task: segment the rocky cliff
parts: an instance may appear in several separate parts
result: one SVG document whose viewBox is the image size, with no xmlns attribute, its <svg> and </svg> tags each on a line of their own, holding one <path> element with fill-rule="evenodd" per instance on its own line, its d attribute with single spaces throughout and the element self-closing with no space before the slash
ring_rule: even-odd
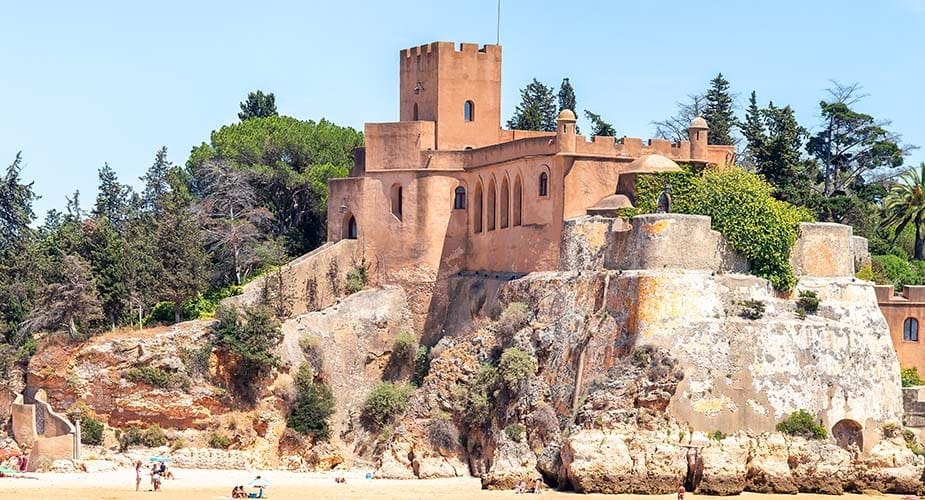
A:
<svg viewBox="0 0 925 500">
<path fill-rule="evenodd" d="M 572 229 L 573 233 L 605 246 L 585 251 L 568 272 L 536 273 L 516 279 L 495 280 L 473 274 L 452 279 L 448 288 L 455 299 L 447 315 L 446 331 L 454 335 L 436 345 L 432 371 L 381 460 L 380 476 L 402 477 L 458 474 L 458 467 L 424 465 L 468 463 L 470 473 L 482 475 L 484 486 L 504 488 L 539 472 L 551 483 L 585 492 L 626 493 L 668 493 L 682 484 L 705 493 L 731 494 L 743 491 L 839 493 L 846 490 L 919 491 L 925 462 L 894 434 L 903 414 L 897 361 L 870 283 L 851 278 L 854 258 L 849 246 L 837 246 L 852 238 L 843 226 L 807 226 L 791 260 L 803 274 L 797 289 L 788 295 L 773 291 L 766 280 L 734 272 L 747 268 L 709 227 L 709 218 L 654 216 L 634 219 L 630 232 L 600 238 L 600 220 L 589 230 Z M 484 393 L 495 407 L 491 419 L 472 425 L 470 392 L 487 365 L 502 368 L 501 352 L 517 347 L 537 359 L 537 372 L 515 391 L 498 383 Z M 830 437 L 818 441 L 776 432 L 776 425 L 800 408 L 813 415 Z M 449 413 L 466 439 L 457 449 L 435 446 L 429 427 Z M 529 316 L 513 333 L 505 311 L 512 304 L 524 304 Z M 818 308 L 808 314 L 799 301 L 801 290 L 819 299 Z"/>
</svg>

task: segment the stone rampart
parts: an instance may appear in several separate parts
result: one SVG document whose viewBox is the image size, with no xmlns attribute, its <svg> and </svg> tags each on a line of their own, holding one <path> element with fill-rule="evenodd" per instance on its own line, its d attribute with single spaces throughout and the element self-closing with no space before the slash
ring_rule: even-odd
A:
<svg viewBox="0 0 925 500">
<path fill-rule="evenodd" d="M 677 214 L 648 214 L 634 217 L 630 220 L 631 228 L 627 231 L 613 232 L 608 235 L 610 248 L 605 259 L 605 267 L 612 269 L 669 269 L 700 270 L 716 272 L 746 272 L 748 268 L 747 262 L 732 251 L 719 233 L 711 229 L 711 219 L 705 216 Z"/>
<path fill-rule="evenodd" d="M 241 294 L 224 300 L 223 304 L 244 306 L 262 302 L 269 295 L 274 298 L 281 286 L 272 280 L 282 277 L 284 294 L 291 309 L 288 314 L 293 315 L 319 310 L 332 304 L 339 298 L 346 295 L 346 273 L 362 262 L 363 257 L 358 251 L 357 240 L 344 239 L 334 243 L 328 243 L 294 260 L 282 267 L 279 273 L 271 272 L 245 285 Z"/>
<path fill-rule="evenodd" d="M 830 223 L 801 223 L 799 237 L 791 252 L 790 261 L 796 276 L 834 277 L 852 277 L 855 273 L 855 261 L 853 236 L 851 227 L 846 225 Z"/>
</svg>

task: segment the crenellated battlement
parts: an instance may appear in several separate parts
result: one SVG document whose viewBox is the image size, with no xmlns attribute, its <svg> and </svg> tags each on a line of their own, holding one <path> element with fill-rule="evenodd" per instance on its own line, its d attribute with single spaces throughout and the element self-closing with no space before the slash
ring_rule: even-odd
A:
<svg viewBox="0 0 925 500">
<path fill-rule="evenodd" d="M 484 45 L 480 48 L 478 43 L 460 43 L 458 47 L 454 42 L 439 41 L 400 50 L 402 60 L 423 56 L 428 57 L 438 53 L 446 53 L 444 54 L 457 53 L 489 55 L 499 53 L 501 49 L 500 45 L 488 44 Z M 403 65 L 406 62 L 402 61 Z"/>
</svg>

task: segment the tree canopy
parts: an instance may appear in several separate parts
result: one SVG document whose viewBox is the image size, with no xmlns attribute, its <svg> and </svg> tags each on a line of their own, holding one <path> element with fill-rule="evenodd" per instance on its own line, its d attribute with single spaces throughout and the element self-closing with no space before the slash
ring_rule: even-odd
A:
<svg viewBox="0 0 925 500">
<path fill-rule="evenodd" d="M 543 131 L 556 131 L 557 110 L 556 98 L 552 88 L 535 79 L 520 91 L 522 101 L 517 105 L 513 116 L 508 120 L 507 125 L 508 129 Z"/>
<path fill-rule="evenodd" d="M 242 122 L 254 118 L 262 118 L 279 115 L 275 103 L 275 97 L 273 93 L 264 94 L 260 89 L 249 93 L 245 101 L 240 103 L 240 107 L 241 111 L 238 113 L 238 117 Z"/>
</svg>

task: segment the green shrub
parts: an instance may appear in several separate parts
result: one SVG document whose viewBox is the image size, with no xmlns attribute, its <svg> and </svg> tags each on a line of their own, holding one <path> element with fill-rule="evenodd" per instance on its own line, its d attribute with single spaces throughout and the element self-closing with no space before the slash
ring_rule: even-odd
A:
<svg viewBox="0 0 925 500">
<path fill-rule="evenodd" d="M 459 443 L 460 436 L 458 430 L 449 418 L 436 417 L 431 419 L 426 428 L 428 440 L 435 449 L 443 451 L 449 451 L 455 448 Z"/>
<path fill-rule="evenodd" d="M 805 410 L 801 409 L 794 412 L 786 419 L 777 424 L 776 430 L 783 433 L 796 436 L 802 436 L 814 439 L 824 439 L 828 436 L 826 429 L 817 423 L 813 415 Z"/>
<path fill-rule="evenodd" d="M 300 367 L 295 379 L 297 393 L 295 402 L 287 420 L 287 426 L 305 435 L 312 434 L 321 439 L 327 439 L 330 433 L 329 418 L 334 413 L 335 401 L 332 391 L 326 384 L 314 381 L 312 369 L 309 365 L 305 364 Z"/>
<path fill-rule="evenodd" d="M 346 275 L 346 287 L 349 294 L 355 293 L 365 288 L 368 283 L 368 272 L 369 266 L 364 258 L 361 262 L 357 263 Z"/>
<path fill-rule="evenodd" d="M 170 451 L 176 451 L 180 449 L 184 448 L 188 445 L 185 440 L 181 438 L 178 438 L 170 441 Z"/>
<path fill-rule="evenodd" d="M 512 302 L 506 306 L 499 319 L 496 326 L 500 337 L 504 339 L 511 339 L 515 333 L 528 324 L 530 317 L 530 310 L 526 303 L 519 302 Z"/>
<path fill-rule="evenodd" d="M 193 348 L 181 347 L 179 352 L 181 360 L 189 374 L 204 374 L 208 373 L 209 363 L 214 346 L 212 342 L 209 341 L 199 348 Z"/>
<path fill-rule="evenodd" d="M 876 255 L 872 257 L 872 269 L 875 277 L 875 281 L 880 284 L 892 284 L 896 291 L 901 291 L 904 285 L 915 285 L 923 283 L 922 276 L 919 275 L 916 268 L 911 265 L 906 259 L 893 255 Z"/>
<path fill-rule="evenodd" d="M 412 380 L 413 384 L 419 387 L 423 384 L 424 378 L 429 374 L 430 368 L 430 349 L 426 346 L 419 346 L 415 354 L 414 363 L 414 374 Z"/>
<path fill-rule="evenodd" d="M 708 435 L 709 439 L 717 441 L 721 441 L 727 437 L 726 434 L 719 430 L 716 430 L 709 434 Z"/>
<path fill-rule="evenodd" d="M 374 426 L 378 428 L 382 427 L 406 409 L 409 398 L 414 389 L 411 384 L 400 382 L 379 382 L 370 391 L 365 400 L 363 407 L 363 416 Z"/>
<path fill-rule="evenodd" d="M 916 455 L 921 456 L 925 456 L 925 449 L 920 444 L 917 438 L 915 433 L 910 429 L 903 429 L 902 436 L 906 444 L 908 449 Z"/>
<path fill-rule="evenodd" d="M 142 433 L 142 444 L 148 447 L 157 447 L 167 445 L 167 440 L 165 434 L 158 424 L 152 424 Z"/>
<path fill-rule="evenodd" d="M 902 387 L 909 387 L 916 386 L 925 385 L 925 380 L 922 379 L 919 374 L 916 367 L 912 367 L 908 368 L 901 368 L 901 381 Z"/>
<path fill-rule="evenodd" d="M 453 394 L 456 411 L 463 415 L 465 421 L 471 426 L 478 426 L 488 421 L 494 404 L 496 388 L 498 384 L 499 377 L 497 368 L 487 363 L 482 363 L 476 375 L 466 384 L 458 385 L 455 389 Z"/>
<path fill-rule="evenodd" d="M 224 450 L 229 448 L 231 444 L 231 439 L 223 434 L 216 432 L 212 432 L 209 437 L 208 442 L 208 447 L 216 449 L 222 449 Z"/>
<path fill-rule="evenodd" d="M 407 331 L 402 331 L 394 340 L 392 348 L 392 354 L 395 358 L 403 360 L 410 359 L 415 353 L 418 347 L 418 340 L 414 334 Z"/>
<path fill-rule="evenodd" d="M 519 388 L 521 383 L 535 374 L 538 366 L 537 360 L 531 355 L 516 347 L 512 347 L 503 351 L 499 365 L 499 372 L 501 380 L 508 389 L 512 392 Z"/>
<path fill-rule="evenodd" d="M 90 416 L 85 416 L 80 420 L 81 434 L 81 443 L 89 445 L 101 445 L 104 426 L 102 422 Z"/>
<path fill-rule="evenodd" d="M 657 198 L 667 182 L 671 185 L 673 212 L 711 216 L 713 228 L 722 234 L 731 247 L 750 262 L 752 273 L 769 280 L 776 290 L 790 290 L 797 282 L 789 262 L 790 251 L 798 236 L 798 223 L 814 220 L 809 211 L 775 199 L 772 195 L 773 187 L 759 176 L 737 167 L 708 169 L 698 172 L 686 165 L 682 173 L 644 175 L 637 177 L 636 194 L 638 208 L 643 212 L 650 213 L 655 211 Z"/>
<path fill-rule="evenodd" d="M 188 378 L 181 374 L 168 372 L 160 368 L 148 366 L 132 367 L 123 374 L 125 379 L 135 383 L 141 383 L 160 388 L 174 388 L 189 387 L 189 382 Z"/>
<path fill-rule="evenodd" d="M 144 429 L 136 425 L 131 425 L 116 432 L 120 451 L 125 452 L 129 446 L 140 445 L 148 447 L 157 447 L 166 445 L 167 441 L 166 437 L 162 429 L 157 424 L 153 424 Z"/>
<path fill-rule="evenodd" d="M 220 306 L 216 313 L 217 321 L 212 328 L 212 341 L 216 348 L 225 350 L 235 357 L 232 389 L 235 395 L 249 401 L 256 399 L 255 388 L 257 380 L 279 364 L 279 358 L 272 352 L 282 339 L 281 326 L 273 310 L 265 306 L 258 305 L 245 308 L 241 314 L 236 308 Z"/>
<path fill-rule="evenodd" d="M 797 315 L 800 319 L 804 319 L 808 315 L 813 315 L 817 313 L 819 304 L 820 301 L 816 292 L 808 290 L 801 290 L 799 293 L 799 298 L 796 303 L 796 311 Z"/>
<path fill-rule="evenodd" d="M 518 443 L 522 442 L 525 437 L 526 433 L 526 429 L 524 425 L 517 423 L 508 425 L 504 430 L 504 431 L 508 438 Z"/>
<path fill-rule="evenodd" d="M 756 320 L 762 318 L 766 309 L 766 306 L 764 302 L 759 300 L 751 299 L 737 302 L 741 309 L 739 313 L 740 317 L 751 320 Z"/>
</svg>

